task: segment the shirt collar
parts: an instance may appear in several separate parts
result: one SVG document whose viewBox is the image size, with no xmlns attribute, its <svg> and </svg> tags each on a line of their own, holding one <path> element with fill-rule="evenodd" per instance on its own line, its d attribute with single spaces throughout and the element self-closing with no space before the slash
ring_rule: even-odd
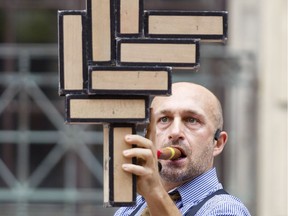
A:
<svg viewBox="0 0 288 216">
<path fill-rule="evenodd" d="M 223 188 L 217 177 L 216 168 L 211 169 L 192 180 L 180 186 L 169 191 L 170 192 L 174 191 L 177 189 L 180 194 L 183 205 L 184 206 L 189 203 L 197 204 L 199 202 L 208 195 L 213 192 L 222 188 Z M 145 202 L 145 201 L 144 197 L 140 196 L 138 200 L 138 202 Z"/>
</svg>

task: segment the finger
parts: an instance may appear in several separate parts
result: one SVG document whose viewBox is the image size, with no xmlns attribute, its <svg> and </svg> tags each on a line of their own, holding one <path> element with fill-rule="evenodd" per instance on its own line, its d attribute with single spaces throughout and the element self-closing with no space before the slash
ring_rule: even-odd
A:
<svg viewBox="0 0 288 216">
<path fill-rule="evenodd" d="M 137 165 L 133 164 L 122 164 L 122 169 L 127 172 L 134 174 L 138 176 L 144 176 L 148 174 L 148 170 L 142 166 Z"/>
<path fill-rule="evenodd" d="M 127 149 L 123 151 L 123 156 L 127 158 L 131 158 L 135 157 L 143 160 L 146 161 L 152 158 L 153 156 L 153 154 L 151 150 L 149 149 L 141 148 L 137 148 L 137 147 L 135 148 Z"/>
<path fill-rule="evenodd" d="M 153 146 L 152 142 L 148 139 L 139 135 L 126 135 L 125 138 L 125 142 L 128 144 L 133 145 L 137 145 L 137 147 L 148 148 L 150 148 L 150 150 Z"/>
</svg>

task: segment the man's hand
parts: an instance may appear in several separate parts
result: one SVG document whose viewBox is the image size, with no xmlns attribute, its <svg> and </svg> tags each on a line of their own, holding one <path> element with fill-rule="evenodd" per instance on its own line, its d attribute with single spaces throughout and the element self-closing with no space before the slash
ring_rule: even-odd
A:
<svg viewBox="0 0 288 216">
<path fill-rule="evenodd" d="M 132 145 L 136 145 L 137 147 L 126 150 L 123 153 L 124 157 L 130 158 L 135 157 L 137 158 L 137 165 L 131 164 L 123 164 L 122 167 L 125 171 L 135 174 L 137 177 L 137 192 L 146 198 L 147 195 L 151 195 L 151 193 L 155 193 L 155 191 L 159 191 L 160 189 L 164 190 L 158 170 L 158 161 L 156 153 L 156 148 L 150 140 L 138 135 L 127 135 L 125 138 L 126 143 Z"/>
<path fill-rule="evenodd" d="M 156 152 L 156 148 L 152 142 L 148 139 L 138 135 L 127 135 L 125 138 L 126 143 L 131 145 L 137 145 L 137 147 L 133 148 L 123 151 L 124 157 L 130 158 L 137 157 L 138 165 L 130 164 L 123 164 L 122 167 L 127 172 L 135 174 L 137 177 L 137 192 L 144 197 L 146 201 L 150 211 L 150 215 L 156 216 L 160 216 L 164 215 L 169 216 L 178 216 L 182 215 L 174 203 L 169 196 L 162 184 L 158 169 L 158 160 Z"/>
</svg>

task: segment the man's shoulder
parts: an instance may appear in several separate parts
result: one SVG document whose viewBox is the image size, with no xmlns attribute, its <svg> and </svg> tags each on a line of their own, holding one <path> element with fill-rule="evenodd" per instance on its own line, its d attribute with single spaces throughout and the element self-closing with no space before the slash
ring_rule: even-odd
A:
<svg viewBox="0 0 288 216">
<path fill-rule="evenodd" d="M 205 215 L 214 216 L 212 215 L 222 216 L 226 215 L 233 216 L 250 216 L 250 214 L 248 210 L 245 205 L 241 202 L 239 198 L 236 197 L 229 194 L 222 194 L 220 195 L 216 195 L 207 201 L 201 208 L 197 213 L 195 216 L 207 216 Z"/>
</svg>

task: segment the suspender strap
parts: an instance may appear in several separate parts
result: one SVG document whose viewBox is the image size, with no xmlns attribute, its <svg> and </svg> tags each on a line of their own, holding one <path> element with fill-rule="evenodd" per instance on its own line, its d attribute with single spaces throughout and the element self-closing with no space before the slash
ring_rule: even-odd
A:
<svg viewBox="0 0 288 216">
<path fill-rule="evenodd" d="M 140 204 L 129 216 L 135 216 L 136 214 L 136 212 L 137 214 L 140 209 L 144 204 L 144 203 Z"/>
<path fill-rule="evenodd" d="M 216 195 L 223 194 L 228 194 L 224 189 L 220 189 L 218 190 L 206 197 L 206 198 L 196 205 L 191 207 L 185 215 L 188 216 L 194 216 L 201 207 L 210 199 L 214 196 Z M 130 215 L 131 216 L 137 215 L 136 214 L 144 204 L 143 202 L 142 204 L 137 207 Z"/>
<path fill-rule="evenodd" d="M 223 194 L 228 194 L 224 189 L 220 189 L 218 190 L 206 197 L 206 198 L 196 205 L 191 207 L 185 215 L 188 216 L 194 216 L 203 205 L 210 199 L 216 195 Z"/>
</svg>

